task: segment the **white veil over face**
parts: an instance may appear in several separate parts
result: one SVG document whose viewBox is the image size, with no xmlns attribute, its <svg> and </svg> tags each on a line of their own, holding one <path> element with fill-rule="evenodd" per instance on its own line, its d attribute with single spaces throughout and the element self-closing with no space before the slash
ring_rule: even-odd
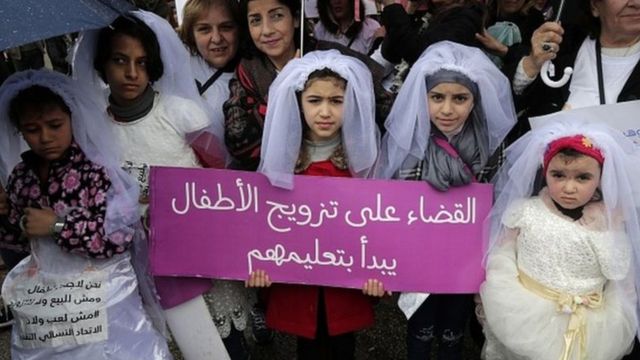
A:
<svg viewBox="0 0 640 360">
<path fill-rule="evenodd" d="M 409 156 L 419 160 L 424 158 L 429 140 L 431 129 L 427 96 L 426 78 L 441 70 L 449 70 L 461 73 L 477 85 L 480 96 L 480 108 L 485 114 L 478 114 L 480 118 L 486 119 L 487 132 L 489 143 L 489 155 L 494 152 L 517 121 L 509 81 L 481 50 L 448 41 L 443 41 L 429 46 L 412 67 L 398 94 L 385 123 L 386 133 L 383 137 L 379 160 L 374 174 L 375 178 L 391 178 Z"/>
<path fill-rule="evenodd" d="M 196 139 L 203 140 L 202 134 L 211 134 L 208 144 L 199 143 L 203 151 L 216 152 L 216 154 L 207 154 L 213 157 L 220 157 L 224 159 L 226 155 L 224 145 L 224 119 L 218 112 L 206 111 L 207 106 L 199 93 L 193 77 L 189 52 L 179 38 L 176 32 L 166 20 L 150 12 L 139 10 L 129 14 L 145 23 L 155 34 L 160 46 L 160 55 L 163 66 L 163 75 L 153 84 L 153 88 L 161 94 L 174 96 L 193 101 L 209 118 L 209 125 L 196 133 L 190 135 L 188 141 L 192 142 Z M 81 82 L 87 91 L 98 99 L 102 109 L 107 109 L 108 87 L 94 68 L 94 61 L 100 29 L 83 32 L 75 45 L 72 57 L 73 77 Z M 193 129 L 189 124 L 182 124 L 185 129 Z"/>
<path fill-rule="evenodd" d="M 588 123 L 575 118 L 570 110 L 550 115 L 554 118 L 541 128 L 535 128 L 511 145 L 506 151 L 506 160 L 494 179 L 496 194 L 495 204 L 485 224 L 491 228 L 489 238 L 486 242 L 487 254 L 499 245 L 506 230 L 503 224 L 503 218 L 510 206 L 517 202 L 535 195 L 541 186 L 539 182 L 544 155 L 550 143 L 560 138 L 577 135 L 585 136 L 604 156 L 600 185 L 606 216 L 607 229 L 616 234 L 612 246 L 611 252 L 632 252 L 630 266 L 627 277 L 618 283 L 626 287 L 629 294 L 633 293 L 633 288 L 640 291 L 640 266 L 638 262 L 640 258 L 640 220 L 638 210 L 640 206 L 640 166 L 640 150 L 620 132 L 602 124 Z M 632 301 L 637 313 L 640 309 L 635 296 L 629 295 L 627 301 Z M 616 225 L 622 219 L 625 231 L 616 231 Z"/>
<path fill-rule="evenodd" d="M 342 142 L 346 153 L 351 174 L 358 177 L 367 177 L 378 155 L 379 136 L 375 123 L 375 100 L 371 73 L 367 67 L 356 58 L 343 55 L 336 50 L 308 52 L 304 57 L 291 60 L 282 70 L 276 78 L 270 88 L 261 152 L 261 161 L 258 171 L 264 173 L 273 185 L 289 189 L 293 188 L 293 177 L 295 165 L 301 148 L 303 127 L 297 93 L 302 91 L 309 76 L 314 71 L 327 68 L 337 73 L 347 82 L 344 98 L 343 123 L 341 128 Z"/>
<path fill-rule="evenodd" d="M 0 88 L 0 157 L 0 171 L 3 183 L 6 183 L 7 177 L 20 160 L 20 154 L 28 148 L 19 134 L 9 120 L 9 108 L 11 100 L 20 92 L 32 86 L 37 85 L 48 88 L 61 97 L 71 111 L 71 122 L 75 141 L 91 161 L 104 167 L 107 171 L 112 185 L 108 193 L 108 206 L 105 221 L 105 231 L 107 235 L 116 231 L 133 232 L 134 224 L 139 222 L 138 208 L 139 188 L 135 180 L 120 168 L 118 149 L 113 138 L 111 128 L 104 112 L 100 111 L 97 104 L 80 91 L 79 84 L 71 79 L 61 74 L 46 70 L 29 70 L 14 74 L 7 79 Z"/>
</svg>

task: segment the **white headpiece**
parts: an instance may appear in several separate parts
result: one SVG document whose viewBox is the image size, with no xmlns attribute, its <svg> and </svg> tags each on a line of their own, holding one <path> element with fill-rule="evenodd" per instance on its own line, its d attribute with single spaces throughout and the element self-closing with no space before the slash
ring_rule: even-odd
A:
<svg viewBox="0 0 640 360">
<path fill-rule="evenodd" d="M 375 178 L 391 178 L 409 156 L 420 160 L 424 158 L 429 140 L 431 125 L 428 106 L 426 78 L 442 70 L 449 70 L 461 73 L 477 85 L 480 96 L 480 104 L 486 120 L 490 154 L 494 152 L 514 125 L 517 119 L 513 103 L 509 81 L 481 50 L 444 40 L 428 47 L 411 69 L 406 80 L 400 90 L 385 123 L 387 132 L 383 138 L 379 162 L 376 167 Z"/>
<path fill-rule="evenodd" d="M 640 263 L 640 220 L 638 210 L 640 206 L 640 184 L 637 180 L 640 176 L 640 153 L 638 148 L 618 131 L 601 124 L 583 122 L 569 111 L 555 113 L 552 120 L 542 127 L 533 129 L 506 149 L 506 160 L 494 179 L 496 194 L 496 200 L 490 216 L 485 223 L 491 227 L 487 248 L 488 253 L 496 246 L 504 229 L 502 217 L 514 202 L 531 197 L 541 186 L 540 181 L 541 171 L 544 155 L 550 143 L 560 138 L 577 135 L 582 135 L 589 139 L 593 147 L 598 148 L 604 157 L 600 188 L 606 212 L 608 229 L 612 229 L 612 219 L 624 219 L 625 236 L 616 239 L 610 244 L 617 247 L 614 251 L 628 251 L 632 248 L 634 261 L 627 278 L 627 283 L 635 282 L 636 289 L 640 290 Z"/>
<path fill-rule="evenodd" d="M 288 188 L 293 188 L 293 175 L 296 162 L 298 158 L 302 140 L 302 122 L 296 93 L 302 91 L 311 72 L 327 68 L 335 72 L 347 81 L 344 99 L 343 123 L 341 128 L 342 140 L 348 160 L 349 168 L 352 174 L 361 177 L 367 176 L 376 159 L 378 151 L 378 134 L 375 122 L 375 101 L 371 74 L 367 67 L 356 58 L 343 55 L 336 50 L 310 52 L 301 58 L 291 60 L 282 70 L 270 87 L 266 117 L 262 143 L 259 171 L 267 175 L 273 185 Z"/>
</svg>

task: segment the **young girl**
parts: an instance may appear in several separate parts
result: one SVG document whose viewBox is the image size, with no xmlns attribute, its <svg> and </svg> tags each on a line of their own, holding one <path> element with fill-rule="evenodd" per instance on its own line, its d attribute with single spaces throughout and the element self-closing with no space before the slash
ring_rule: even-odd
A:
<svg viewBox="0 0 640 360">
<path fill-rule="evenodd" d="M 487 338 L 484 355 L 487 359 L 588 359 L 603 360 L 620 359 L 631 349 L 638 327 L 637 309 L 638 257 L 640 228 L 638 221 L 638 155 L 634 145 L 616 131 L 602 126 L 584 124 L 566 113 L 559 113 L 549 125 L 529 132 L 508 149 L 506 166 L 497 176 L 496 188 L 499 192 L 491 217 L 492 227 L 487 265 L 487 278 L 480 291 L 486 319 L 485 333 Z"/>
<path fill-rule="evenodd" d="M 22 154 L 22 160 L 13 170 L 7 182 L 8 214 L 0 217 L 0 241 L 31 250 L 31 256 L 21 262 L 7 275 L 2 290 L 5 301 L 10 305 L 16 320 L 12 336 L 12 359 L 171 359 L 165 339 L 155 330 L 142 305 L 132 261 L 145 261 L 146 254 L 137 252 L 146 240 L 139 225 L 136 184 L 118 165 L 110 132 L 96 105 L 87 99 L 76 84 L 63 75 L 47 71 L 27 71 L 12 75 L 0 89 L 0 131 L 3 148 L 1 155 L 3 167 L 14 163 L 23 146 L 17 134 L 21 135 L 30 150 Z M 137 253 L 132 260 L 129 249 L 133 244 Z M 147 278 L 140 274 L 141 282 Z"/>
<path fill-rule="evenodd" d="M 209 106 L 208 111 L 214 113 L 216 118 L 223 119 L 222 104 L 229 98 L 229 84 L 238 61 L 237 52 L 241 36 L 239 8 L 236 0 L 190 0 L 185 5 L 183 12 L 183 22 L 180 32 L 180 36 L 191 52 L 191 65 L 199 92 Z M 213 303 L 213 317 L 231 359 L 244 359 L 248 357 L 243 332 L 246 326 L 250 309 L 248 302 L 248 294 L 242 283 L 237 281 L 216 280 L 211 292 Z M 219 123 L 221 130 L 223 124 Z"/>
<path fill-rule="evenodd" d="M 453 186 L 461 186 L 476 181 L 486 181 L 499 165 L 501 153 L 500 144 L 516 120 L 508 80 L 479 49 L 448 42 L 442 42 L 430 46 L 412 68 L 400 91 L 385 125 L 387 130 L 382 146 L 381 156 L 376 169 L 376 177 L 425 181 L 437 190 L 446 191 Z M 399 305 L 409 319 L 407 339 L 408 359 L 429 359 L 431 343 L 435 337 L 439 339 L 438 359 L 462 359 L 463 334 L 472 309 L 472 295 L 435 295 L 408 293 L 401 295 Z"/>
<path fill-rule="evenodd" d="M 212 121 L 205 112 L 191 73 L 188 53 L 174 31 L 166 21 L 150 13 L 139 11 L 117 19 L 109 28 L 83 34 L 74 57 L 74 76 L 83 81 L 89 94 L 108 86 L 109 95 L 108 104 L 103 104 L 110 117 L 108 121 L 116 135 L 118 145 L 122 150 L 124 167 L 138 179 L 143 193 L 140 201 L 145 208 L 148 201 L 148 168 L 153 165 L 162 166 L 200 167 L 200 161 L 186 137 L 195 133 L 207 131 Z M 209 279 L 156 277 L 157 288 L 167 321 L 173 336 L 186 359 L 224 359 L 228 357 L 202 295 L 213 285 Z"/>
<path fill-rule="evenodd" d="M 365 177 L 375 162 L 378 140 L 374 117 L 374 101 L 371 76 L 366 66 L 356 59 L 341 55 L 336 51 L 310 52 L 301 59 L 292 60 L 277 77 L 271 89 L 263 142 L 263 154 L 259 170 L 268 176 L 274 186 L 293 188 L 293 174 L 318 176 Z M 353 359 L 355 348 L 355 331 L 371 326 L 374 321 L 371 300 L 358 290 L 303 285 L 275 284 L 268 291 L 267 322 L 269 327 L 298 336 L 297 351 L 298 359 L 315 359 L 330 354 L 332 359 Z M 251 273 L 247 286 L 271 286 L 270 278 L 262 270 Z M 385 293 L 382 283 L 376 280 L 369 280 L 362 289 L 366 295 L 381 296 Z M 298 106 L 292 106 L 297 99 Z"/>
<path fill-rule="evenodd" d="M 318 0 L 317 5 L 319 17 L 320 21 L 314 26 L 314 37 L 319 40 L 336 42 L 346 46 L 358 52 L 366 55 L 372 52 L 377 44 L 376 39 L 382 40 L 379 33 L 380 25 L 377 21 L 365 16 L 364 2 L 360 0 L 359 9 L 359 14 L 355 14 L 355 0 Z"/>
</svg>

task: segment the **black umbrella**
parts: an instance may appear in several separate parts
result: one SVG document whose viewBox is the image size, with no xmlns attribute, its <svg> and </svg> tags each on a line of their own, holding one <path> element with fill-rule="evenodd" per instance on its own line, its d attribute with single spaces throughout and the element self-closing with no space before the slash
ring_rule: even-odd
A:
<svg viewBox="0 0 640 360">
<path fill-rule="evenodd" d="M 136 8 L 126 0 L 0 0 L 0 50 L 16 47 L 23 44 L 64 34 L 79 31 L 100 28 L 108 25 L 119 16 Z"/>
</svg>

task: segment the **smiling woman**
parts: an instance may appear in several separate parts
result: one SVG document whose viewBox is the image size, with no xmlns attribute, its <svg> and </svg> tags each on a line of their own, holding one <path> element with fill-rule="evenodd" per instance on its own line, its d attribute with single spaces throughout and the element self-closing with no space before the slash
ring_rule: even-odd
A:
<svg viewBox="0 0 640 360">
<path fill-rule="evenodd" d="M 240 0 L 240 11 L 242 15 L 242 25 L 249 33 L 251 39 L 247 43 L 247 51 L 236 69 L 236 78 L 229 83 L 230 95 L 223 107 L 225 122 L 225 143 L 232 158 L 230 168 L 253 171 L 257 168 L 260 158 L 260 148 L 264 118 L 266 113 L 269 88 L 278 73 L 286 63 L 295 57 L 299 42 L 298 35 L 300 0 Z"/>
<path fill-rule="evenodd" d="M 221 69 L 227 66 L 236 56 L 242 31 L 239 26 L 240 18 L 237 2 L 230 0 L 190 0 L 185 5 L 183 12 L 183 23 L 180 29 L 180 36 L 193 55 L 199 55 L 211 67 L 215 69 Z"/>
<path fill-rule="evenodd" d="M 238 3 L 234 0 L 189 0 L 184 7 L 184 21 L 179 34 L 190 50 L 193 75 L 200 94 L 208 105 L 208 110 L 216 121 L 215 126 L 220 128 L 221 134 L 223 126 L 223 104 L 229 97 L 229 83 L 234 77 L 233 71 L 238 62 L 238 49 L 243 30 L 239 25 L 241 21 Z M 248 355 L 243 333 L 247 325 L 250 309 L 248 302 L 249 296 L 241 282 L 236 281 L 216 279 L 209 293 L 212 304 L 212 314 L 221 337 L 231 359 L 246 359 Z M 201 138 L 196 142 L 205 141 L 209 140 Z"/>
<path fill-rule="evenodd" d="M 192 72 L 199 92 L 208 107 L 207 111 L 213 120 L 212 127 L 214 132 L 222 137 L 224 126 L 223 104 L 229 97 L 229 83 L 239 59 L 238 51 L 241 40 L 244 36 L 244 28 L 240 26 L 241 21 L 238 3 L 234 0 L 188 0 L 183 10 L 183 23 L 179 33 L 182 40 L 188 48 L 191 55 L 190 60 Z M 206 158 L 209 148 L 214 146 L 226 154 L 220 141 L 202 137 L 197 140 L 197 147 L 205 150 L 199 152 L 201 159 L 209 165 L 215 167 L 221 167 L 225 165 L 224 160 L 214 164 Z"/>
<path fill-rule="evenodd" d="M 287 62 L 295 56 L 297 46 L 294 41 L 296 32 L 295 30 L 299 27 L 299 18 L 297 12 L 293 12 L 286 4 L 282 3 L 278 0 L 251 0 L 246 3 L 246 9 L 250 35 L 256 48 L 265 55 L 273 64 L 277 70 L 281 70 Z"/>
</svg>

